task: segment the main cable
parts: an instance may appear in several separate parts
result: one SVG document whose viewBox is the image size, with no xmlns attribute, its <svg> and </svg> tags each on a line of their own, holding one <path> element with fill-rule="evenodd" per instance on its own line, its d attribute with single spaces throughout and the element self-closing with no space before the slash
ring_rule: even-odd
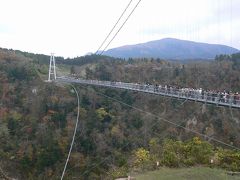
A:
<svg viewBox="0 0 240 180">
<path fill-rule="evenodd" d="M 130 0 L 130 1 L 120 16 L 117 21 L 114 25 L 113 27 L 108 34 L 98 49 L 95 53 L 96 54 L 97 54 L 104 44 L 111 34 L 119 22 L 122 18 L 125 13 L 129 7 L 133 0 Z"/>
<path fill-rule="evenodd" d="M 62 173 L 61 180 L 63 180 L 65 173 L 68 163 L 68 162 L 70 158 L 71 153 L 73 146 L 75 138 L 78 125 L 79 120 L 80 104 L 79 95 L 75 87 L 71 84 L 70 84 L 74 90 L 77 96 L 78 107 L 77 118 L 75 125 L 74 133 L 72 139 L 71 145 L 69 151 L 65 164 L 64 168 Z"/>
<path fill-rule="evenodd" d="M 126 19 L 118 30 L 113 37 L 105 47 L 100 54 L 101 56 L 104 52 L 115 38 L 120 31 L 129 19 L 135 10 L 138 6 L 142 0 L 139 0 L 138 2 L 133 9 Z"/>
</svg>

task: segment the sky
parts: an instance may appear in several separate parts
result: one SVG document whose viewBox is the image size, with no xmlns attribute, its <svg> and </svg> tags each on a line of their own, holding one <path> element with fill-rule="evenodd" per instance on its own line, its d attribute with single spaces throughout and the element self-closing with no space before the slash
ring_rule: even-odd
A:
<svg viewBox="0 0 240 180">
<path fill-rule="evenodd" d="M 81 56 L 89 53 L 94 53 L 99 47 L 123 11 L 129 2 L 129 0 L 20 0 L 0 0 L 0 47 L 42 54 L 49 54 L 53 52 L 56 56 L 71 57 Z M 164 38 L 175 38 L 193 41 L 227 45 L 240 49 L 240 39 L 239 35 L 240 23 L 240 0 L 142 0 L 140 4 L 117 36 L 110 45 L 108 49 L 120 46 L 141 43 Z M 117 28 L 119 28 L 132 9 L 137 4 L 138 0 L 132 0 L 132 4 L 126 14 L 120 22 Z"/>
</svg>

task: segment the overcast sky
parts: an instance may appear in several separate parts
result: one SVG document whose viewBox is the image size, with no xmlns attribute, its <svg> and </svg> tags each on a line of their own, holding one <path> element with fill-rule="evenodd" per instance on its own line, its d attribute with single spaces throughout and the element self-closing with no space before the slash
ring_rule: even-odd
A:
<svg viewBox="0 0 240 180">
<path fill-rule="evenodd" d="M 95 52 L 98 48 L 130 0 L 0 0 L 0 47 L 5 48 L 9 48 L 36 53 L 50 54 L 52 51 L 58 56 L 71 57 L 80 56 L 90 52 Z M 240 49 L 240 39 L 239 35 L 240 27 L 240 0 L 142 0 L 138 7 L 127 23 L 109 47 L 110 48 L 130 44 L 134 44 L 169 37 L 195 41 L 228 45 Z M 138 0 L 134 0 L 130 9 L 134 7 Z"/>
</svg>

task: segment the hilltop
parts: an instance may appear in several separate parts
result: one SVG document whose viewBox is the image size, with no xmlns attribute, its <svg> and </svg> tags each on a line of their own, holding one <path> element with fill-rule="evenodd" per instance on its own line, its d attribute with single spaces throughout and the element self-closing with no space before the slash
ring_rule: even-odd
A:
<svg viewBox="0 0 240 180">
<path fill-rule="evenodd" d="M 107 50 L 104 54 L 109 56 L 121 58 L 155 58 L 172 59 L 176 60 L 181 59 L 214 59 L 216 55 L 221 54 L 231 54 L 239 52 L 239 50 L 228 46 L 216 44 L 211 44 L 195 42 L 170 38 L 164 38 L 166 39 L 157 40 L 139 44 L 123 46 Z"/>
</svg>

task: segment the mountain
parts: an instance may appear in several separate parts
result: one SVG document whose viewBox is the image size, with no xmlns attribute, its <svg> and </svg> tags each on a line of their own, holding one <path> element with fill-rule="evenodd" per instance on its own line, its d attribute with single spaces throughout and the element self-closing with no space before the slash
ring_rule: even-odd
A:
<svg viewBox="0 0 240 180">
<path fill-rule="evenodd" d="M 110 56 L 122 58 L 131 58 L 150 57 L 154 58 L 175 59 L 214 59 L 216 55 L 223 54 L 231 54 L 239 52 L 239 50 L 225 45 L 212 44 L 195 42 L 191 41 L 175 39 L 171 38 L 167 38 L 163 39 L 134 45 L 128 45 L 120 47 L 107 50 L 104 54 Z"/>
<path fill-rule="evenodd" d="M 79 116 L 80 126 L 74 144 L 74 150 L 69 161 L 70 166 L 75 168 L 68 168 L 65 179 L 74 179 L 73 177 L 80 179 L 114 179 L 125 176 L 133 172 L 144 172 L 148 170 L 156 170 L 156 161 L 160 162 L 159 169 L 167 172 L 164 167 L 174 167 L 174 171 L 179 167 L 197 167 L 199 172 L 199 166 L 215 168 L 223 168 L 227 171 L 240 172 L 239 152 L 233 149 L 240 149 L 240 126 L 239 121 L 240 113 L 239 109 L 231 108 L 220 108 L 213 105 L 188 101 L 183 102 L 179 100 L 162 96 L 154 96 L 130 91 L 106 88 L 87 87 L 74 84 L 79 94 L 81 107 Z M 48 77 L 48 68 L 49 56 L 5 49 L 0 49 L 0 179 L 17 179 L 21 180 L 30 179 L 59 179 L 60 170 L 64 167 L 64 163 L 66 159 L 74 130 L 74 126 L 77 115 L 78 103 L 76 94 L 71 93 L 71 85 L 45 81 Z M 149 60 L 139 61 L 124 61 L 94 54 L 94 55 L 65 60 L 60 57 L 56 57 L 57 73 L 64 73 L 69 74 L 73 72 L 77 77 L 87 79 L 132 82 L 184 87 L 201 88 L 210 90 L 240 92 L 240 54 L 233 55 L 227 59 L 221 57 L 211 63 L 206 62 L 200 63 L 175 63 L 164 61 Z M 146 113 L 138 109 L 130 107 L 142 107 Z M 208 163 L 214 154 L 213 163 Z M 163 120 L 157 116 L 168 118 Z M 195 171 L 196 177 L 200 173 Z M 202 133 L 202 140 L 199 138 Z"/>
</svg>

